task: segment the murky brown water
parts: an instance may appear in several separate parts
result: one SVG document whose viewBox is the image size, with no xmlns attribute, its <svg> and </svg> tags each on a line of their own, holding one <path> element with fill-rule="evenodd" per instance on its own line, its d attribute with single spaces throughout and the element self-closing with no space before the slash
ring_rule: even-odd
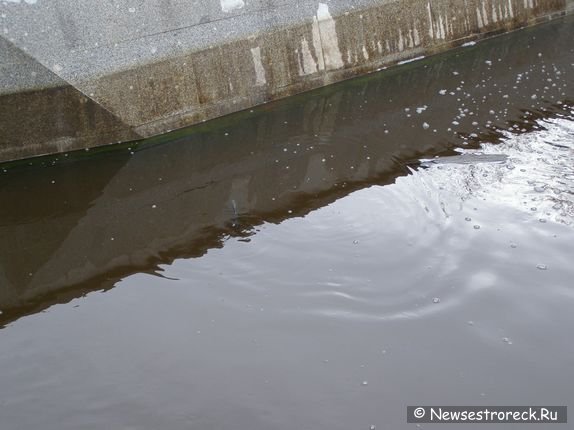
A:
<svg viewBox="0 0 574 430">
<path fill-rule="evenodd" d="M 502 405 L 574 405 L 574 347 L 570 339 L 574 320 L 574 105 L 574 20 L 570 18 L 422 61 L 212 122 L 202 127 L 108 153 L 35 160 L 32 166 L 0 166 L 0 372 L 0 419 L 2 429 L 370 429 L 406 429 L 406 406 L 420 404 Z"/>
</svg>

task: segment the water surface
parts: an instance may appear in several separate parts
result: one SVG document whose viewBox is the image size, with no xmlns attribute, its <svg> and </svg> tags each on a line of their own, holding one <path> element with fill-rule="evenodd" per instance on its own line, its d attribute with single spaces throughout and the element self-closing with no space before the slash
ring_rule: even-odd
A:
<svg viewBox="0 0 574 430">
<path fill-rule="evenodd" d="M 573 21 L 569 18 L 548 24 L 232 116 L 162 138 L 87 157 L 73 154 L 3 167 L 0 181 L 0 416 L 6 429 L 370 429 L 416 428 L 406 424 L 406 406 L 421 404 L 502 405 L 574 405 L 573 370 L 574 283 L 574 170 Z"/>
</svg>

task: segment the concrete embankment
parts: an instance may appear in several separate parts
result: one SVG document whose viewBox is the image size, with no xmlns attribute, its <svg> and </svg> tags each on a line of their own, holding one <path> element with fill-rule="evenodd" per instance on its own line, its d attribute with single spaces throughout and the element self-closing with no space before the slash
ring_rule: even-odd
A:
<svg viewBox="0 0 574 430">
<path fill-rule="evenodd" d="M 396 182 L 399 176 L 406 175 L 420 158 L 458 154 L 452 148 L 477 148 L 483 142 L 496 142 L 511 134 L 527 139 L 529 131 L 537 131 L 540 118 L 573 117 L 574 99 L 568 89 L 574 87 L 573 63 L 574 15 L 553 22 L 488 40 L 471 47 L 434 56 L 420 62 L 327 87 L 215 121 L 136 144 L 125 145 L 101 157 L 75 155 L 76 162 L 51 163 L 60 156 L 29 160 L 38 168 L 15 165 L 0 167 L 0 328 L 25 315 L 77 298 L 91 291 L 110 288 L 129 275 L 154 272 L 178 259 L 196 257 L 222 246 L 232 236 L 250 235 L 262 225 L 306 216 L 315 209 L 327 206 L 356 190 Z M 540 191 L 530 190 L 550 205 L 558 203 L 566 215 L 574 219 L 574 212 L 563 192 L 547 199 Z M 552 164 L 567 175 L 569 165 L 562 161 Z M 484 178 L 477 173 L 477 182 L 468 181 L 468 193 Z M 369 214 L 375 224 L 380 222 L 379 213 Z M 531 216 L 548 217 L 541 208 Z M 420 193 L 427 194 L 425 183 L 421 183 Z M 528 196 L 527 212 L 534 205 Z M 432 195 L 438 209 L 439 196 Z M 167 139 L 170 144 L 154 145 Z M 532 158 L 545 157 L 534 152 Z"/>
<path fill-rule="evenodd" d="M 0 3 L 0 59 L 0 162 L 145 138 L 369 72 L 407 60 L 436 53 L 475 39 L 537 23 L 573 11 L 574 0 L 335 0 L 322 2 L 307 0 L 183 0 L 94 2 L 90 0 L 8 0 Z"/>
</svg>

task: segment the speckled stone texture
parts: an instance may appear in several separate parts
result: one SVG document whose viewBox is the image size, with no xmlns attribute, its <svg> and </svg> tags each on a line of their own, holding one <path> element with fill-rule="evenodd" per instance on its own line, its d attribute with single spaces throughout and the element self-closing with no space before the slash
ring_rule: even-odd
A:
<svg viewBox="0 0 574 430">
<path fill-rule="evenodd" d="M 574 0 L 362 0 L 356 1 L 264 0 L 117 0 L 106 2 L 87 0 L 6 0 L 0 3 L 0 129 L 0 161 L 5 161 L 144 138 L 366 73 L 409 59 L 442 51 L 471 40 L 536 23 L 574 10 Z"/>
</svg>

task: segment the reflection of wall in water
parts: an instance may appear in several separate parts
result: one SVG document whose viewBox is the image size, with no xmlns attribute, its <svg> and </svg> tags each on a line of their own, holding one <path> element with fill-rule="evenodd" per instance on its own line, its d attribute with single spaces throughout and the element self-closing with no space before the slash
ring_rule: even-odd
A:
<svg viewBox="0 0 574 430">
<path fill-rule="evenodd" d="M 160 263 L 203 254 L 209 248 L 222 245 L 221 235 L 239 233 L 230 226 L 236 221 L 243 228 L 266 220 L 276 222 L 327 204 L 353 188 L 352 182 L 387 183 L 406 171 L 402 163 L 419 156 L 440 153 L 459 140 L 449 128 L 461 105 L 460 96 L 440 96 L 439 89 L 450 89 L 465 80 L 464 91 L 472 94 L 467 103 L 487 98 L 489 102 L 472 105 L 476 115 L 461 121 L 460 131 L 472 132 L 471 121 L 478 120 L 482 125 L 488 119 L 501 126 L 505 123 L 493 120 L 488 110 L 500 111 L 511 105 L 531 109 L 532 105 L 545 106 L 544 100 L 532 101 L 531 96 L 546 76 L 535 66 L 538 52 L 544 52 L 544 61 L 559 68 L 569 68 L 568 57 L 563 55 L 572 30 L 565 25 L 535 32 L 528 49 L 520 35 L 489 42 L 426 63 L 329 88 L 312 95 L 300 96 L 203 126 L 187 136 L 179 132 L 170 144 L 144 148 L 133 156 L 123 153 L 43 170 L 12 172 L 2 177 L 0 201 L 12 203 L 0 211 L 0 276 L 7 279 L 0 286 L 0 309 L 21 308 L 12 315 L 18 317 L 29 302 L 41 308 L 92 290 L 112 286 L 115 280 L 134 272 L 153 270 Z M 528 70 L 531 78 L 508 98 L 494 97 L 495 86 L 476 87 L 477 82 L 496 83 L 498 88 L 513 88 L 517 74 Z M 67 287 L 74 287 L 68 295 L 44 296 Z M 487 67 L 484 59 L 504 58 L 504 62 Z M 428 109 L 421 115 L 414 112 L 417 107 L 427 105 Z M 432 125 L 426 132 L 421 126 L 423 119 Z"/>
</svg>

